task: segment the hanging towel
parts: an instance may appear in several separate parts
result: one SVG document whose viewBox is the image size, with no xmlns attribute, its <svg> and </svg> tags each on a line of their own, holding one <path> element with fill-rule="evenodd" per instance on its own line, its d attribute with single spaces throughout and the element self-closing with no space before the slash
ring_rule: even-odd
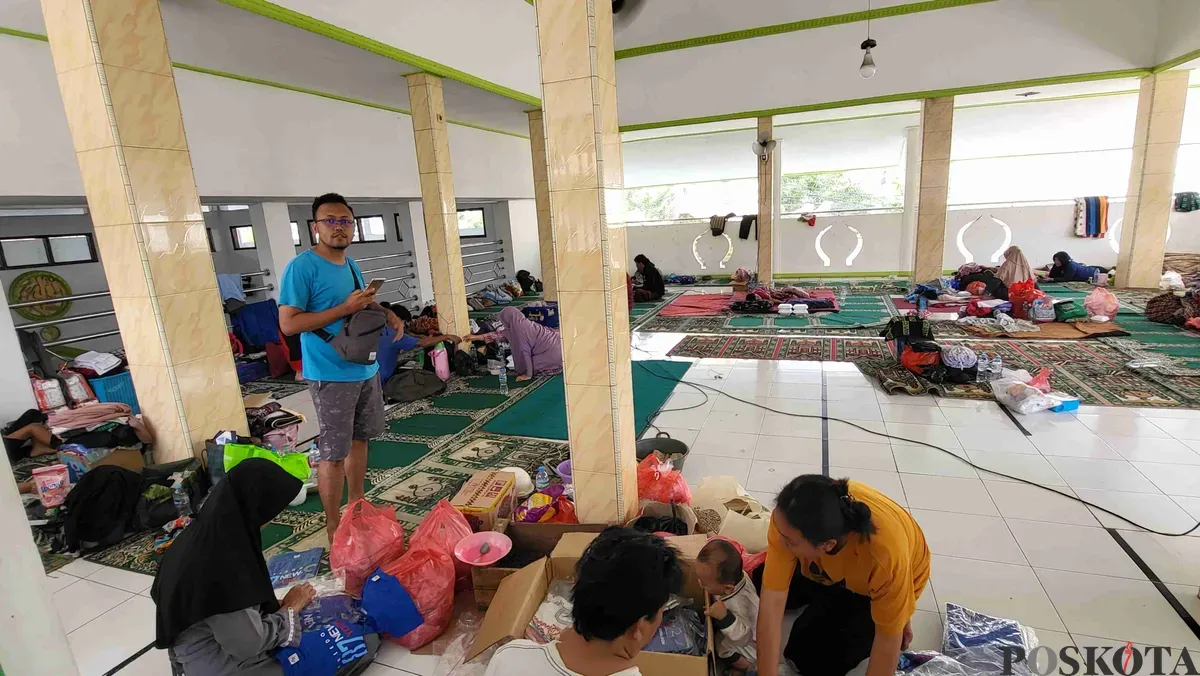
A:
<svg viewBox="0 0 1200 676">
<path fill-rule="evenodd" d="M 710 218 L 710 229 L 713 236 L 719 236 L 723 234 L 725 229 L 726 223 L 728 219 L 735 216 L 735 214 L 731 212 L 725 216 L 715 215 Z"/>
<path fill-rule="evenodd" d="M 757 239 L 757 215 L 748 215 L 743 217 L 739 231 L 739 238 L 745 240 L 749 238 L 751 227 L 754 227 L 755 239 Z"/>
<path fill-rule="evenodd" d="M 1108 198 L 1104 196 L 1075 198 L 1075 233 L 1076 237 L 1093 238 L 1103 238 L 1107 234 L 1108 226 L 1107 220 L 1108 214 Z"/>
<path fill-rule="evenodd" d="M 217 274 L 218 287 L 222 301 L 233 299 L 245 302 L 245 296 L 242 285 L 242 278 L 240 274 L 223 274 Z"/>
</svg>

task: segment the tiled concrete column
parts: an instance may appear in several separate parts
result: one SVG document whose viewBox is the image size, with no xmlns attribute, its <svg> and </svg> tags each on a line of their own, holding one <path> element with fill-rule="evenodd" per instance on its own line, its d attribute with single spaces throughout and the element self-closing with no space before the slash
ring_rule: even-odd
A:
<svg viewBox="0 0 1200 676">
<path fill-rule="evenodd" d="M 584 523 L 620 523 L 635 514 L 637 502 L 635 440 L 626 277 L 628 271 L 620 140 L 618 130 L 611 5 L 607 0 L 540 0 L 535 3 L 543 90 L 543 104 L 555 264 L 561 317 L 568 426 L 578 515 Z"/>
<path fill-rule="evenodd" d="M 1123 220 L 1115 284 L 1120 287 L 1156 287 L 1160 279 L 1165 249 L 1168 223 L 1172 207 L 1174 175 L 1189 81 L 1189 71 L 1164 71 L 1142 78 L 1135 127 L 1132 163 Z"/>
<path fill-rule="evenodd" d="M 251 204 L 249 209 L 255 240 L 256 249 L 261 269 L 269 270 L 271 274 L 264 277 L 254 277 L 251 284 L 256 287 L 269 284 L 274 287 L 269 295 L 278 300 L 280 291 L 280 282 L 283 270 L 295 256 L 296 250 L 291 231 L 291 219 L 287 204 L 282 202 Z"/>
<path fill-rule="evenodd" d="M 465 283 L 462 262 L 455 200 L 441 79 L 425 73 L 417 73 L 407 76 L 420 182 L 424 222 L 428 245 L 434 298 L 437 306 L 439 327 L 443 333 L 461 336 L 470 333 Z"/>
<path fill-rule="evenodd" d="M 767 155 L 767 161 L 758 160 L 758 210 L 757 233 L 757 273 L 759 282 L 768 286 L 772 285 L 773 267 L 773 246 L 774 196 L 776 191 L 775 180 L 775 165 L 777 161 L 777 153 L 772 152 Z M 773 117 L 758 117 L 758 138 L 773 138 Z"/>
<path fill-rule="evenodd" d="M 941 276 L 943 268 L 949 171 L 954 97 L 923 99 L 920 122 L 921 140 L 920 178 L 915 245 L 914 280 L 919 283 Z"/>
<path fill-rule="evenodd" d="M 528 111 L 537 219 L 541 267 L 541 278 L 544 288 L 544 299 L 552 301 L 557 301 L 557 275 L 555 267 L 552 227 L 552 216 L 549 192 L 550 192 L 543 111 Z"/>
<path fill-rule="evenodd" d="M 161 17 L 157 0 L 45 0 L 42 4 L 49 41 L 99 249 L 139 402 L 156 433 L 155 460 L 160 462 L 191 457 L 219 429 L 248 430 L 193 173 Z"/>
</svg>

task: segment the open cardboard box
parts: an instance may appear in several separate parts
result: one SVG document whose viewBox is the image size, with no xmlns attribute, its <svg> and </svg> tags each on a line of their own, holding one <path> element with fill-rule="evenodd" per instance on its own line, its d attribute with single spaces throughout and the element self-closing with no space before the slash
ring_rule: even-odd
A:
<svg viewBox="0 0 1200 676">
<path fill-rule="evenodd" d="M 550 555 L 565 533 L 598 533 L 609 526 L 602 524 L 523 523 L 522 523 L 502 519 L 497 521 L 493 530 L 504 533 L 512 540 L 514 550 L 527 550 L 535 552 L 544 557 Z M 495 595 L 501 581 L 522 569 L 508 568 L 494 565 L 487 567 L 472 567 L 472 579 L 476 605 L 481 609 L 487 608 Z"/>
<path fill-rule="evenodd" d="M 550 583 L 555 579 L 573 579 L 577 562 L 587 545 L 596 537 L 596 533 L 576 533 L 564 533 L 548 558 L 542 558 L 515 572 L 501 581 L 479 630 L 465 658 L 467 662 L 479 656 L 484 650 L 506 638 L 524 638 L 527 626 L 545 597 Z M 705 617 L 707 632 L 707 650 L 705 656 L 695 656 L 640 652 L 635 662 L 645 676 L 707 676 L 714 665 L 714 633 L 710 618 Z M 684 575 L 683 595 L 693 599 L 706 609 L 707 599 L 696 577 L 694 567 L 697 555 L 707 541 L 704 534 L 666 538 L 668 542 L 677 549 Z"/>
</svg>

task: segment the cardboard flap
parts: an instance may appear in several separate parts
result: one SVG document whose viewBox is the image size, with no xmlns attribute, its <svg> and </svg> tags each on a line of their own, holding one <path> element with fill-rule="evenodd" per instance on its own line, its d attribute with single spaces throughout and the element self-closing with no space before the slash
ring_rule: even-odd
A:
<svg viewBox="0 0 1200 676">
<path fill-rule="evenodd" d="M 505 578 L 499 585 L 487 612 L 464 660 L 469 661 L 477 657 L 488 648 L 506 637 L 522 638 L 530 620 L 545 597 L 548 586 L 548 559 L 543 557 Z"/>
</svg>

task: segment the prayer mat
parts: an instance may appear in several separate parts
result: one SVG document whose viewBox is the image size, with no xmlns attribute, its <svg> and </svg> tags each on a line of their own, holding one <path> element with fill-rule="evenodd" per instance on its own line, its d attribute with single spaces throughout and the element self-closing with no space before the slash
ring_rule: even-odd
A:
<svg viewBox="0 0 1200 676">
<path fill-rule="evenodd" d="M 889 357 L 887 344 L 880 338 L 805 337 L 801 338 L 785 337 L 700 336 L 688 335 L 667 353 L 671 356 L 679 357 L 777 360 L 830 361 L 855 361 L 860 359 Z"/>
<path fill-rule="evenodd" d="M 968 383 L 964 384 L 936 383 L 918 376 L 895 361 L 891 356 L 881 358 L 863 359 L 853 362 L 866 377 L 876 379 L 884 390 L 891 394 L 904 393 L 916 396 L 934 394 L 949 398 L 979 399 L 984 400 L 993 398 L 990 387 L 987 383 Z"/>
<path fill-rule="evenodd" d="M 558 375 L 541 385 L 533 392 L 483 426 L 482 430 L 489 433 L 546 439 L 567 440 L 566 402 L 562 376 Z M 636 430 L 638 437 L 646 429 L 649 420 L 660 409 L 691 364 L 686 362 L 652 360 L 632 362 L 632 377 Z"/>
<path fill-rule="evenodd" d="M 1019 340 L 1080 340 L 1104 337 L 1123 337 L 1131 334 L 1115 323 L 1109 322 L 1102 323 L 1084 322 L 1048 322 L 1037 325 L 1040 331 L 1003 333 L 988 333 L 982 327 L 967 325 L 962 327 L 965 332 L 977 337 L 992 338 L 1005 338 Z"/>
<path fill-rule="evenodd" d="M 241 385 L 242 396 L 246 396 L 254 394 L 270 394 L 277 400 L 281 399 L 309 388 L 305 381 L 297 381 L 292 377 L 279 378 L 266 378 L 246 383 Z"/>
<path fill-rule="evenodd" d="M 658 311 L 659 316 L 665 317 L 702 316 L 718 315 L 728 311 L 732 298 L 732 294 L 684 294 L 674 299 Z"/>
</svg>

